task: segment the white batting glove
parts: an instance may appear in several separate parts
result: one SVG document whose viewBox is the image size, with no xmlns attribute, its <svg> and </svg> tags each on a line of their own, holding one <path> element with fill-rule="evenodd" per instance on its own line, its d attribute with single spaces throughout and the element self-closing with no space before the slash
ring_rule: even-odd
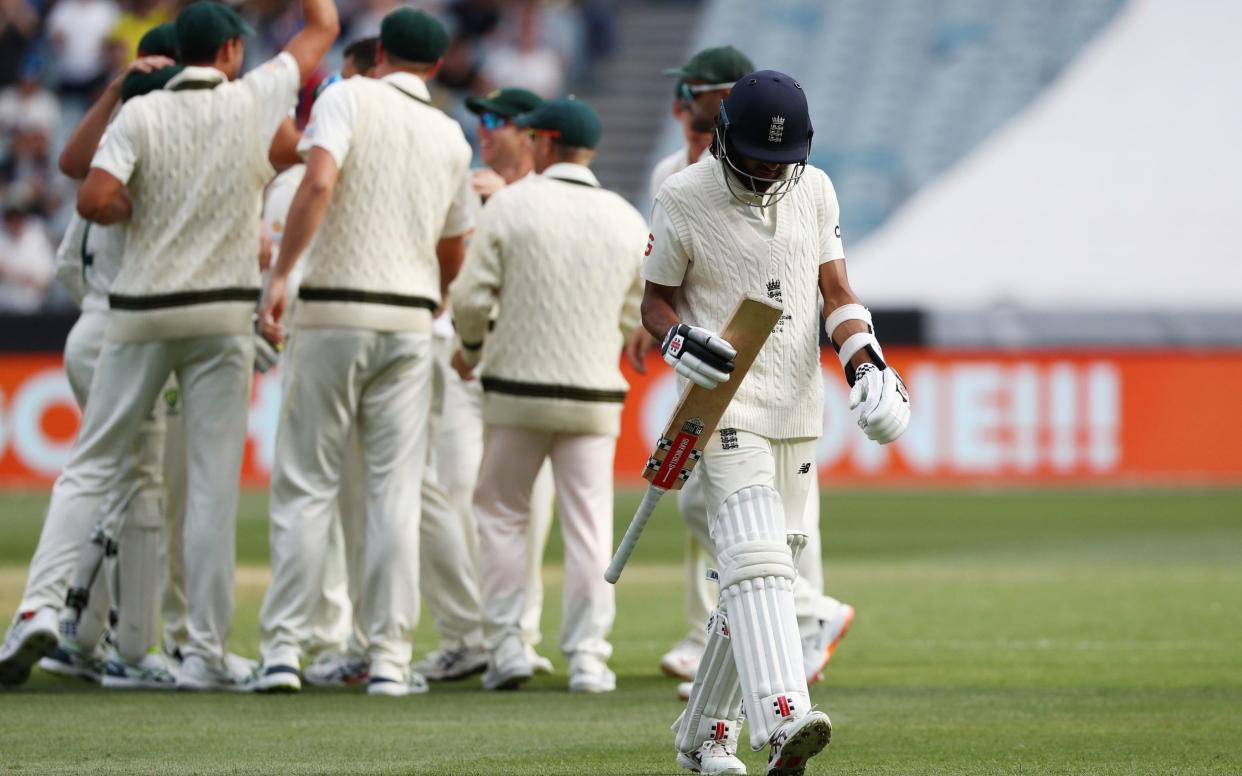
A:
<svg viewBox="0 0 1242 776">
<path fill-rule="evenodd" d="M 736 349 L 718 335 L 705 329 L 677 323 L 668 332 L 661 346 L 661 352 L 666 363 L 673 367 L 676 373 L 707 389 L 713 389 L 728 379 L 735 366 L 733 361 L 736 356 Z"/>
<path fill-rule="evenodd" d="M 899 438 L 908 426 L 910 415 L 909 394 L 900 376 L 892 367 L 880 368 L 868 362 L 858 367 L 855 374 L 855 381 L 850 393 L 849 409 L 861 408 L 857 422 L 868 438 L 880 444 L 887 444 Z"/>
</svg>

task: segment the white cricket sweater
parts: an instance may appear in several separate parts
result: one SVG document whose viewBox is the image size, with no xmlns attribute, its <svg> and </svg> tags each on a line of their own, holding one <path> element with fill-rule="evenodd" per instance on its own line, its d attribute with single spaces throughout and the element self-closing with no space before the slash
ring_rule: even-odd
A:
<svg viewBox="0 0 1242 776">
<path fill-rule="evenodd" d="M 428 103 L 426 88 L 416 76 L 395 73 L 380 80 L 356 77 L 335 84 L 320 98 L 330 115 L 311 119 L 322 122 L 315 131 L 308 129 L 308 140 L 337 154 L 337 147 L 346 148 L 332 199 L 307 258 L 300 289 L 296 326 L 364 328 L 385 331 L 431 331 L 432 313 L 441 303 L 439 264 L 435 248 L 442 237 L 461 233 L 446 226 L 456 198 L 465 183 L 471 152 L 458 123 Z"/>
<path fill-rule="evenodd" d="M 644 276 L 653 282 L 681 286 L 676 308 L 682 322 L 720 332 L 739 299 L 747 293 L 766 296 L 784 305 L 783 316 L 738 389 L 718 427 L 742 429 L 772 439 L 815 438 L 822 434 L 823 388 L 819 357 L 819 302 L 818 273 L 821 262 L 841 257 L 839 238 L 830 239 L 838 220 L 838 204 L 830 181 L 822 171 L 808 166 L 799 184 L 767 212 L 775 230 L 765 230 L 754 223 L 754 215 L 727 190 L 720 161 L 707 158 L 668 178 L 657 195 L 656 204 L 671 225 L 672 236 L 690 259 L 680 284 L 671 280 L 650 264 L 644 268 Z M 654 240 L 665 239 L 653 224 Z"/>
<path fill-rule="evenodd" d="M 639 269 L 647 232 L 643 217 L 619 195 L 603 189 L 588 168 L 571 164 L 557 164 L 502 189 L 485 203 L 462 270 L 450 291 L 454 320 L 464 348 L 482 348 L 482 384 L 484 391 L 484 421 L 488 424 L 576 434 L 619 435 L 622 403 L 629 387 L 618 366 L 624 337 L 638 325 L 642 285 Z M 499 308 L 493 331 L 488 331 L 489 315 L 498 300 Z"/>
<path fill-rule="evenodd" d="M 124 228 L 124 260 L 110 291 L 109 337 L 121 340 L 167 339 L 194 336 L 246 334 L 251 331 L 254 308 L 259 296 L 260 274 L 257 262 L 262 190 L 275 173 L 267 157 L 277 118 L 291 110 L 296 99 L 297 67 L 291 56 L 284 54 L 242 78 L 227 82 L 212 68 L 188 67 L 161 90 L 127 101 L 117 116 L 99 153 L 93 163 L 121 178 L 133 203 L 133 215 Z M 122 166 L 115 163 L 118 141 L 122 141 L 130 164 Z M 273 105 L 274 98 L 288 103 Z"/>
<path fill-rule="evenodd" d="M 108 312 L 108 291 L 120 269 L 124 247 L 124 231 L 121 225 L 106 226 L 88 222 L 75 212 L 70 217 L 66 230 L 55 256 L 57 277 L 83 312 Z"/>
</svg>

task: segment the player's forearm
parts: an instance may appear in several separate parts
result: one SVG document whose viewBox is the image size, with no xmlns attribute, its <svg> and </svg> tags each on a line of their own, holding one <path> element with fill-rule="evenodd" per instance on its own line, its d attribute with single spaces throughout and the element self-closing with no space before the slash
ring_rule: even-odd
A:
<svg viewBox="0 0 1242 776">
<path fill-rule="evenodd" d="M 641 305 L 641 317 L 643 326 L 657 341 L 661 341 L 672 327 L 681 322 L 672 303 L 671 298 L 677 289 L 646 282 Z"/>
<path fill-rule="evenodd" d="M 489 314 L 495 303 L 495 295 L 488 286 L 475 281 L 467 272 L 463 272 L 452 285 L 449 291 L 451 301 L 454 328 L 465 349 L 476 350 L 480 348 L 486 336 Z"/>
<path fill-rule="evenodd" d="M 332 187 L 310 180 L 304 180 L 295 195 L 290 207 L 285 231 L 275 265 L 271 271 L 280 278 L 287 278 L 299 259 L 309 245 L 322 220 L 332 196 Z"/>
<path fill-rule="evenodd" d="M 441 299 L 447 299 L 450 286 L 459 274 L 464 260 L 466 248 L 465 243 L 465 234 L 439 240 L 436 250 L 440 273 L 440 283 Z"/>
<path fill-rule="evenodd" d="M 61 172 L 68 177 L 75 180 L 83 180 L 89 172 L 91 161 L 100 143 L 113 113 L 121 99 L 120 83 L 113 81 L 92 105 L 75 128 L 59 158 L 58 165 Z"/>
<path fill-rule="evenodd" d="M 285 51 L 293 56 L 297 62 L 303 82 L 315 70 L 324 55 L 336 39 L 340 30 L 339 17 L 334 0 L 302 0 L 304 27 L 285 47 Z"/>
<path fill-rule="evenodd" d="M 844 259 L 822 264 L 820 270 L 820 291 L 824 301 L 823 314 L 825 320 L 835 310 L 847 304 L 862 304 L 849 285 Z M 870 331 L 865 322 L 855 319 L 848 319 L 835 327 L 828 335 L 837 348 L 853 334 Z M 865 347 L 850 359 L 851 366 L 855 368 L 866 363 L 875 363 Z"/>
<path fill-rule="evenodd" d="M 103 225 L 109 225 L 118 223 L 128 220 L 132 213 L 132 203 L 125 191 L 121 189 L 108 195 L 101 196 L 84 185 L 79 191 L 78 195 L 77 206 L 78 213 L 86 220 Z"/>
</svg>

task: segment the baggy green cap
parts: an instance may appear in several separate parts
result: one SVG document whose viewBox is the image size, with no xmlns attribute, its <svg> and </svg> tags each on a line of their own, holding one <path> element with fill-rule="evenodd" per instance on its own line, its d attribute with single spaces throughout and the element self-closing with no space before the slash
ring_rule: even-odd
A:
<svg viewBox="0 0 1242 776">
<path fill-rule="evenodd" d="M 254 30 L 233 8 L 213 0 L 201 0 L 183 8 L 175 20 L 177 47 L 183 61 L 195 63 L 213 60 L 221 46 L 231 39 L 254 34 Z"/>
<path fill-rule="evenodd" d="M 674 75 L 686 80 L 693 80 L 711 84 L 727 84 L 731 85 L 743 76 L 755 70 L 754 65 L 748 57 L 732 46 L 722 46 L 705 49 L 695 54 L 683 67 L 666 70 L 664 75 Z"/>
<path fill-rule="evenodd" d="M 600 121 L 596 113 L 589 105 L 573 96 L 545 101 L 535 110 L 516 116 L 515 122 L 519 127 L 556 132 L 557 142 L 563 145 L 592 149 L 598 144 L 602 131 Z"/>
<path fill-rule="evenodd" d="M 175 25 L 172 21 L 151 28 L 143 35 L 138 44 L 137 53 L 139 57 L 158 55 L 164 56 L 174 59 L 178 59 L 177 35 Z"/>
<path fill-rule="evenodd" d="M 435 17 L 423 11 L 409 8 L 400 8 L 386 15 L 381 23 L 380 40 L 383 49 L 395 57 L 408 62 L 431 63 L 440 59 L 448 48 L 449 39 L 446 29 Z"/>
<path fill-rule="evenodd" d="M 507 118 L 511 118 L 523 113 L 530 112 L 542 104 L 543 99 L 533 92 L 520 88 L 506 88 L 493 91 L 482 97 L 468 97 L 465 101 L 466 108 L 475 114 L 490 113 Z"/>
</svg>

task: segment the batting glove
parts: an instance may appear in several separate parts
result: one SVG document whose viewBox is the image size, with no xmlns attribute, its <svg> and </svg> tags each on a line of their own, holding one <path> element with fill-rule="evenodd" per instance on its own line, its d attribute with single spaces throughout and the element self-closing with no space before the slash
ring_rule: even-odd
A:
<svg viewBox="0 0 1242 776">
<path fill-rule="evenodd" d="M 735 369 L 734 360 L 737 352 L 728 342 L 708 330 L 683 324 L 677 324 L 670 328 L 660 348 L 666 363 L 673 367 L 676 373 L 704 388 L 712 389 L 729 379 L 729 374 Z"/>
<path fill-rule="evenodd" d="M 855 380 L 850 393 L 849 409 L 861 408 L 857 422 L 868 438 L 881 444 L 887 444 L 899 438 L 908 426 L 910 415 L 909 394 L 899 374 L 892 367 L 880 368 L 869 362 L 858 367 L 855 373 Z"/>
<path fill-rule="evenodd" d="M 277 362 L 279 358 L 279 352 L 262 336 L 256 333 L 254 337 L 255 347 L 255 369 L 261 373 L 265 373 L 273 367 Z"/>
</svg>

